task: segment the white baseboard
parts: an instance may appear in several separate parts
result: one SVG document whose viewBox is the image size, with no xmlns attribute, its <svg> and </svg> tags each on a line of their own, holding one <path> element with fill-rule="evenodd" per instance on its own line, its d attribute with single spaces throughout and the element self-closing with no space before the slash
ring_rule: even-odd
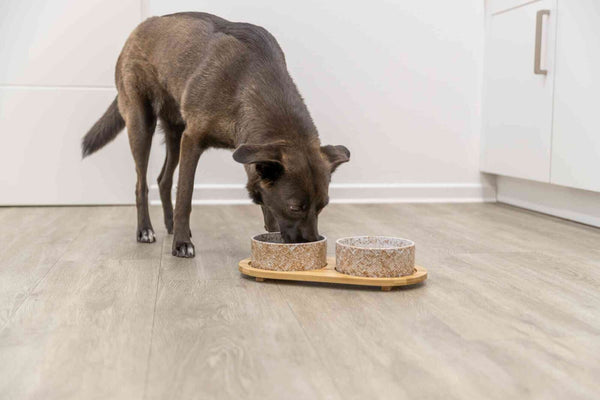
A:
<svg viewBox="0 0 600 400">
<path fill-rule="evenodd" d="M 455 203 L 478 202 L 496 202 L 495 190 L 493 186 L 479 183 L 392 183 L 384 184 L 362 183 L 354 184 L 332 183 L 330 187 L 330 203 Z M 196 184 L 194 187 L 193 204 L 251 204 L 244 184 Z M 157 185 L 151 185 L 149 196 L 151 204 L 161 204 Z"/>
<path fill-rule="evenodd" d="M 555 185 L 501 176 L 498 176 L 496 181 L 497 185 L 497 201 L 575 221 L 594 226 L 600 227 L 600 193 L 576 189 Z"/>
</svg>

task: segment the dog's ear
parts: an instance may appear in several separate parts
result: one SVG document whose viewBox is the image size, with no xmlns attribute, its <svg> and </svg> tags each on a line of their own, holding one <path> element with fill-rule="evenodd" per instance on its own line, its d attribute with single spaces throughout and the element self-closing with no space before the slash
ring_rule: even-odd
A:
<svg viewBox="0 0 600 400">
<path fill-rule="evenodd" d="M 349 161 L 350 157 L 350 152 L 345 146 L 341 145 L 332 146 L 333 145 L 321 146 L 321 151 L 330 164 L 332 174 L 340 164 L 344 163 Z"/>
<path fill-rule="evenodd" d="M 284 170 L 282 162 L 282 149 L 280 144 L 267 144 L 263 145 L 251 144 L 242 144 L 234 151 L 233 156 L 234 160 L 240 163 L 247 164 L 254 164 L 257 172 L 261 178 L 270 181 L 274 181 L 282 174 Z"/>
</svg>

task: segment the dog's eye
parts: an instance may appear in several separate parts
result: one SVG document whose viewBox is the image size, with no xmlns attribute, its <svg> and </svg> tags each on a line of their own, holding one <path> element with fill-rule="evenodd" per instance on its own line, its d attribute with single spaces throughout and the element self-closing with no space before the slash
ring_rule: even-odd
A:
<svg viewBox="0 0 600 400">
<path fill-rule="evenodd" d="M 300 212 L 304 211 L 305 207 L 301 205 L 290 205 L 289 207 L 290 211 L 295 212 Z"/>
</svg>

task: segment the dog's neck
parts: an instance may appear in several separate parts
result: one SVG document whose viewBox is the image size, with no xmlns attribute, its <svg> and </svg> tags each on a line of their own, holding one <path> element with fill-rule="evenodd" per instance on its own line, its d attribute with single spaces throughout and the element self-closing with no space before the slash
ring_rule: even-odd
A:
<svg viewBox="0 0 600 400">
<path fill-rule="evenodd" d="M 240 144 L 247 143 L 259 143 L 263 144 L 280 141 L 284 141 L 292 145 L 296 144 L 301 146 L 318 140 L 318 132 L 306 106 L 297 88 L 287 72 L 267 69 L 252 76 L 250 80 L 242 86 L 241 95 L 240 119 L 238 125 Z"/>
</svg>

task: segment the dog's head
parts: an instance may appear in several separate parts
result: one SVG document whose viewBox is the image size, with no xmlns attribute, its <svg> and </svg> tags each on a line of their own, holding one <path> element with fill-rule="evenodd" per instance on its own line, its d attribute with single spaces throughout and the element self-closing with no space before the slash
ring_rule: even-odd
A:
<svg viewBox="0 0 600 400">
<path fill-rule="evenodd" d="M 261 144 L 245 144 L 238 147 L 233 154 L 233 158 L 246 166 L 249 178 L 247 187 L 254 202 L 262 206 L 265 219 L 265 228 L 269 231 L 280 231 L 285 242 L 305 242 L 318 240 L 318 215 L 329 202 L 328 191 L 331 175 L 340 164 L 349 161 L 350 153 L 345 146 L 319 146 L 318 142 L 305 145 L 292 145 L 283 143 Z"/>
</svg>

